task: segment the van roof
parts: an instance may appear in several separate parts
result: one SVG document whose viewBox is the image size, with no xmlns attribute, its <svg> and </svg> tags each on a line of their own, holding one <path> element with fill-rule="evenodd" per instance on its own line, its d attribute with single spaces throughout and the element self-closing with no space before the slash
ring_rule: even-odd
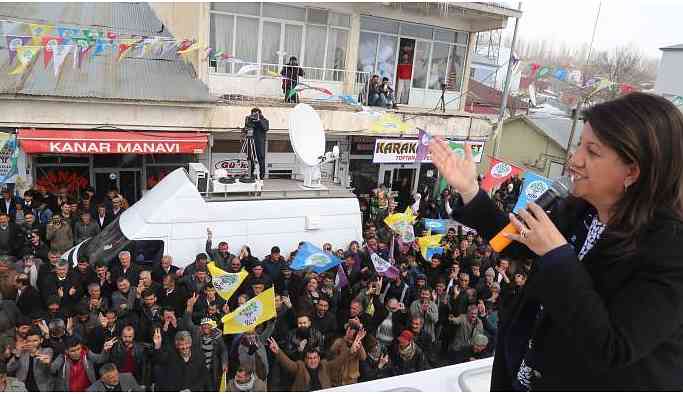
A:
<svg viewBox="0 0 683 394">
<path fill-rule="evenodd" d="M 262 189 L 260 193 L 229 193 L 221 192 L 201 193 L 206 202 L 233 200 L 258 200 L 281 199 L 320 198 L 351 198 L 356 196 L 350 190 L 339 185 L 331 184 L 323 184 L 323 188 L 319 189 L 312 189 L 304 188 L 303 182 L 290 179 L 269 179 L 264 181 Z"/>
</svg>

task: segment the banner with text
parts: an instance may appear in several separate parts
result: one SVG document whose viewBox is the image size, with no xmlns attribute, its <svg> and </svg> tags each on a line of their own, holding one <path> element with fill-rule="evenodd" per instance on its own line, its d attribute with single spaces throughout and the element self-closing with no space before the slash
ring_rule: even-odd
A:
<svg viewBox="0 0 683 394">
<path fill-rule="evenodd" d="M 416 159 L 418 143 L 418 139 L 376 139 L 373 154 L 373 163 L 403 163 L 407 164 L 414 163 Z M 450 148 L 457 154 L 464 155 L 464 148 L 466 143 L 469 143 L 472 147 L 473 158 L 477 164 L 481 161 L 484 149 L 485 141 L 449 141 Z M 431 155 L 427 154 L 426 158 L 422 162 L 431 162 Z"/>
</svg>

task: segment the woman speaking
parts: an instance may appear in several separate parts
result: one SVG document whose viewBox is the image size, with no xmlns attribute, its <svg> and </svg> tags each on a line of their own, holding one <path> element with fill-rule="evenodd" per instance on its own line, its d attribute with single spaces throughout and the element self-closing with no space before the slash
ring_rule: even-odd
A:
<svg viewBox="0 0 683 394">
<path fill-rule="evenodd" d="M 683 390 L 683 114 L 666 99 L 649 94 L 633 93 L 611 101 L 593 106 L 583 113 L 584 125 L 579 146 L 567 165 L 574 185 L 570 197 L 556 204 L 549 215 L 533 203 L 518 212 L 518 217 L 504 215 L 478 186 L 476 169 L 468 146 L 464 159 L 456 156 L 441 139 L 435 138 L 430 145 L 433 162 L 450 184 L 461 193 L 466 206 L 458 220 L 478 230 L 486 240 L 492 238 L 511 221 L 519 234 L 506 235 L 515 242 L 504 253 L 513 258 L 536 258 L 523 294 L 501 314 L 491 387 L 495 391 Z"/>
</svg>

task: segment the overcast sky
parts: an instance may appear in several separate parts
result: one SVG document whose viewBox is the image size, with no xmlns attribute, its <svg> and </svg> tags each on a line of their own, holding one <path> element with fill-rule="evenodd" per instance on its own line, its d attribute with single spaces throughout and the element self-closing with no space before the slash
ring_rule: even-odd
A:
<svg viewBox="0 0 683 394">
<path fill-rule="evenodd" d="M 563 41 L 572 46 L 590 42 L 593 26 L 599 3 L 602 3 L 594 48 L 605 49 L 632 43 L 643 51 L 647 56 L 660 58 L 659 47 L 683 43 L 683 0 L 601 0 L 524 0 L 522 4 L 523 17 L 520 21 L 519 36 L 529 39 L 545 39 Z M 511 37 L 515 19 L 510 19 L 506 33 Z M 506 0 L 507 4 L 517 8 L 518 1 Z"/>
</svg>

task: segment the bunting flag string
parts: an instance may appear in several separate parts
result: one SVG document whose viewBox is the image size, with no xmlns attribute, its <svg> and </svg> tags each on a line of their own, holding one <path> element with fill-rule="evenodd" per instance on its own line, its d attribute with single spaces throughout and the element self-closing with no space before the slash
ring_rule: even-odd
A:
<svg viewBox="0 0 683 394">
<path fill-rule="evenodd" d="M 590 97 L 602 90 L 607 89 L 618 89 L 619 94 L 627 94 L 636 90 L 636 89 L 633 85 L 626 83 L 617 83 L 601 77 L 593 77 L 583 83 L 585 84 L 580 88 L 593 88 L 587 97 Z M 564 68 L 560 67 L 545 66 L 537 63 L 531 63 L 529 67 L 530 72 L 528 76 L 535 81 L 543 78 L 549 76 L 561 81 L 566 82 L 570 72 Z"/>
</svg>

